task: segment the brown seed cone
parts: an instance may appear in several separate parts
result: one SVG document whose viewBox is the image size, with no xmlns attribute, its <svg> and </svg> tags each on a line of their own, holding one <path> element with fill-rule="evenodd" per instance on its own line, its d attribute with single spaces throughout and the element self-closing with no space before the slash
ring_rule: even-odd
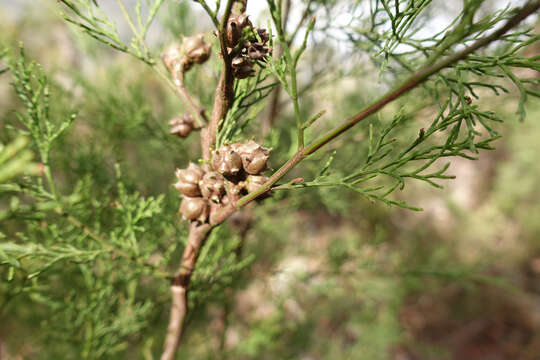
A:
<svg viewBox="0 0 540 360">
<path fill-rule="evenodd" d="M 237 45 L 242 37 L 244 27 L 248 27 L 252 28 L 253 26 L 248 16 L 244 13 L 241 14 L 234 15 L 229 18 L 227 23 L 226 32 L 226 38 L 228 47 L 233 48 Z"/>
<path fill-rule="evenodd" d="M 173 43 L 162 53 L 161 58 L 163 62 L 169 73 L 173 74 L 180 70 L 182 66 L 182 48 L 178 43 Z"/>
<path fill-rule="evenodd" d="M 248 176 L 244 184 L 245 184 L 245 189 L 246 189 L 248 193 L 250 193 L 257 190 L 257 189 L 263 185 L 268 181 L 269 177 L 263 175 L 259 176 L 251 175 L 249 176 Z"/>
<path fill-rule="evenodd" d="M 233 70 L 233 75 L 237 78 L 242 79 L 253 76 L 255 74 L 255 70 L 253 68 L 253 63 L 249 57 L 243 55 L 239 55 L 234 57 L 231 62 L 231 66 Z"/>
<path fill-rule="evenodd" d="M 257 33 L 260 38 L 260 43 L 261 45 L 265 45 L 269 40 L 269 35 L 266 30 L 267 29 L 262 29 L 258 28 L 257 31 Z"/>
<path fill-rule="evenodd" d="M 182 56 L 180 63 L 181 71 L 185 73 L 186 72 L 192 68 L 194 64 L 193 60 L 184 55 L 185 56 Z"/>
<path fill-rule="evenodd" d="M 252 44 L 247 47 L 247 55 L 250 59 L 254 60 L 258 60 L 265 61 L 266 57 L 269 53 L 269 49 L 264 47 L 265 46 L 254 44 Z"/>
<path fill-rule="evenodd" d="M 183 45 L 184 54 L 190 62 L 201 64 L 207 61 L 210 56 L 211 52 L 211 45 L 205 42 L 202 33 L 194 36 L 184 38 Z"/>
<path fill-rule="evenodd" d="M 197 221 L 204 223 L 208 219 L 210 207 L 206 200 L 200 197 L 184 197 L 181 203 L 179 210 L 184 220 Z"/>
<path fill-rule="evenodd" d="M 174 187 L 181 193 L 186 196 L 191 197 L 195 197 L 201 194 L 199 186 L 199 183 L 203 177 L 204 173 L 202 169 L 193 163 L 190 163 L 187 169 L 177 169 L 175 173 L 178 180 L 178 182 L 174 184 Z"/>
<path fill-rule="evenodd" d="M 231 202 L 230 201 L 227 195 L 224 195 L 221 200 L 221 204 L 223 205 L 227 205 Z"/>
<path fill-rule="evenodd" d="M 227 146 L 223 146 L 214 152 L 212 163 L 214 170 L 221 174 L 225 176 L 233 176 L 238 174 L 242 168 L 242 161 L 240 155 L 229 146 L 225 145 Z"/>
<path fill-rule="evenodd" d="M 247 142 L 248 143 L 235 145 L 236 150 L 240 155 L 242 162 L 244 170 L 249 174 L 254 175 L 258 175 L 267 168 L 267 162 L 269 158 L 270 149 L 264 147 L 251 140 Z"/>
<path fill-rule="evenodd" d="M 248 42 L 245 46 L 247 55 L 250 59 L 254 60 L 265 61 L 267 56 L 272 50 L 265 46 L 269 39 L 269 35 L 267 33 L 265 29 L 257 29 L 258 39 L 256 36 Z"/>
<path fill-rule="evenodd" d="M 201 193 L 204 198 L 216 203 L 220 203 L 225 193 L 225 185 L 223 177 L 219 173 L 215 172 L 207 172 L 204 176 L 200 182 L 199 181 L 199 186 L 201 190 Z"/>
<path fill-rule="evenodd" d="M 267 56 L 272 51 L 266 45 L 269 40 L 269 36 L 265 29 L 254 28 L 246 13 L 230 16 L 227 24 L 226 33 L 227 51 L 229 55 L 233 57 L 231 64 L 233 70 L 233 74 L 236 78 L 243 79 L 254 75 L 254 61 L 265 61 Z"/>
<path fill-rule="evenodd" d="M 184 114 L 173 119 L 168 122 L 171 127 L 170 134 L 180 137 L 187 137 L 191 132 L 194 128 L 194 120 L 192 114 Z"/>
</svg>

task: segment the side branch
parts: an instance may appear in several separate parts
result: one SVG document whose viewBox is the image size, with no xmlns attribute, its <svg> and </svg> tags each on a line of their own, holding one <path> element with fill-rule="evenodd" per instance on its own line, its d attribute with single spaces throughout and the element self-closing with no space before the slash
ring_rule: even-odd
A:
<svg viewBox="0 0 540 360">
<path fill-rule="evenodd" d="M 196 114 L 195 118 L 197 122 L 197 126 L 200 128 L 204 126 L 207 121 L 205 111 L 204 109 L 197 106 L 194 101 L 189 94 L 184 85 L 184 72 L 180 71 L 173 76 L 174 83 L 177 88 L 179 93 L 185 98 L 192 110 Z"/>
<path fill-rule="evenodd" d="M 534 1 L 526 5 L 522 8 L 502 27 L 490 35 L 480 39 L 470 46 L 461 51 L 449 56 L 445 59 L 430 66 L 421 69 L 410 77 L 403 83 L 363 110 L 343 123 L 306 147 L 305 156 L 311 154 L 355 125 L 359 122 L 378 111 L 387 104 L 400 97 L 409 91 L 425 82 L 428 78 L 437 73 L 441 70 L 454 64 L 464 59 L 477 50 L 484 47 L 497 40 L 510 30 L 519 24 L 526 18 L 540 9 L 540 1 Z"/>
<path fill-rule="evenodd" d="M 423 68 L 416 72 L 400 85 L 383 96 L 354 116 L 345 121 L 343 124 L 335 128 L 300 150 L 275 173 L 270 178 L 267 182 L 255 191 L 243 197 L 236 204 L 236 208 L 233 204 L 222 210 L 223 215 L 219 213 L 214 216 L 217 222 L 222 217 L 238 208 L 242 207 L 267 192 L 271 190 L 272 186 L 303 160 L 306 157 L 310 155 L 360 122 L 378 111 L 391 102 L 423 83 L 430 77 L 441 70 L 454 64 L 466 58 L 471 54 L 497 40 L 510 30 L 518 25 L 526 18 L 540 9 L 540 0 L 536 0 L 526 4 L 502 27 L 488 36 L 480 39 L 470 46 L 432 65 Z"/>
<path fill-rule="evenodd" d="M 183 79 L 179 79 L 179 75 L 174 77 L 172 81 L 165 73 L 164 73 L 158 69 L 155 65 L 150 65 L 151 69 L 155 71 L 156 74 L 162 78 L 171 89 L 176 96 L 182 101 L 183 105 L 187 107 L 188 111 L 193 115 L 197 122 L 197 127 L 202 127 L 207 120 L 206 115 L 203 108 L 198 107 L 189 95 L 183 84 Z M 183 73 L 181 76 L 180 77 L 183 77 Z"/>
</svg>

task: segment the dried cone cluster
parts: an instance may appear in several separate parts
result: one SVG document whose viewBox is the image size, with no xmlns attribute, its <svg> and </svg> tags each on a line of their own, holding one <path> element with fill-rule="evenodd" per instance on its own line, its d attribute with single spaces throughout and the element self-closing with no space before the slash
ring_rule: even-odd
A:
<svg viewBox="0 0 540 360">
<path fill-rule="evenodd" d="M 207 61 L 211 53 L 211 45 L 205 42 L 202 33 L 191 37 L 185 37 L 181 46 L 175 43 L 169 46 L 162 55 L 162 60 L 165 66 L 171 74 L 175 75 L 181 72 L 188 71 L 195 64 L 202 64 Z"/>
<path fill-rule="evenodd" d="M 212 164 L 215 170 L 226 177 L 234 176 L 240 173 L 242 170 L 249 175 L 257 175 L 266 170 L 268 157 L 269 159 L 270 150 L 251 140 L 246 143 L 236 143 L 229 145 L 225 145 L 215 151 L 212 161 Z"/>
<path fill-rule="evenodd" d="M 197 221 L 202 223 L 207 222 L 211 211 L 219 208 L 219 205 L 228 203 L 225 192 L 225 179 L 219 173 L 212 171 L 206 172 L 197 165 L 190 163 L 187 169 L 177 169 L 175 174 L 178 181 L 173 185 L 183 196 L 179 211 L 182 215 L 184 220 Z"/>
<path fill-rule="evenodd" d="M 269 178 L 261 173 L 267 169 L 267 163 L 270 153 L 270 149 L 264 147 L 253 141 L 249 141 L 246 143 L 236 143 L 229 145 L 225 145 L 215 151 L 213 155 L 212 164 L 214 170 L 224 176 L 231 184 L 230 189 L 231 193 L 236 194 L 246 194 L 253 191 L 265 183 Z"/>
<path fill-rule="evenodd" d="M 191 162 L 187 169 L 178 169 L 175 173 L 178 181 L 173 186 L 184 196 L 179 210 L 185 220 L 202 222 L 207 222 L 211 212 L 219 210 L 223 205 L 229 204 L 228 191 L 229 196 L 236 197 L 254 191 L 267 181 L 268 177 L 262 174 L 267 167 L 270 150 L 252 141 L 245 143 L 237 143 L 223 146 L 214 152 L 212 162 L 213 171 L 205 171 Z"/>
<path fill-rule="evenodd" d="M 265 61 L 266 56 L 270 53 L 270 49 L 266 47 L 269 37 L 265 29 L 254 28 L 246 13 L 241 14 L 234 15 L 229 18 L 226 29 L 227 51 L 232 57 L 231 64 L 234 76 L 241 79 L 253 76 L 255 71 L 253 69 L 255 61 Z"/>
</svg>

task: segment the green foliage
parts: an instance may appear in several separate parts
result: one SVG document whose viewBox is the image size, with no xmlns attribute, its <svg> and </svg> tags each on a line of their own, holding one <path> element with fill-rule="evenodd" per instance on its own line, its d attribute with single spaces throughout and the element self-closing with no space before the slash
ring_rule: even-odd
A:
<svg viewBox="0 0 540 360">
<path fill-rule="evenodd" d="M 50 90 L 47 77 L 40 66 L 34 62 L 28 62 L 25 57 L 24 50 L 21 44 L 20 51 L 20 56 L 18 60 L 12 60 L 9 68 L 13 75 L 13 86 L 15 91 L 24 107 L 25 112 L 16 114 L 19 121 L 27 129 L 21 133 L 32 137 L 40 153 L 41 160 L 46 168 L 49 166 L 48 160 L 51 147 L 53 143 L 71 124 L 76 117 L 75 112 L 71 114 L 68 119 L 56 124 L 52 120 L 50 114 Z"/>
<path fill-rule="evenodd" d="M 21 174 L 32 175 L 32 174 L 36 175 L 39 171 L 39 166 L 31 161 L 33 158 L 33 153 L 26 148 L 29 142 L 28 138 L 21 136 L 6 145 L 0 143 L 0 185 L 1 183 L 0 192 L 6 191 L 10 188 L 10 184 L 5 184 L 13 178 Z"/>
<path fill-rule="evenodd" d="M 217 136 L 216 145 L 218 147 L 224 144 L 238 141 L 244 138 L 247 127 L 265 107 L 264 99 L 271 94 L 276 84 L 265 82 L 271 75 L 264 69 L 258 70 L 257 77 L 240 80 L 236 80 L 235 85 L 235 98 L 225 120 Z"/>
<path fill-rule="evenodd" d="M 301 148 L 304 146 L 304 131 L 308 120 L 305 125 L 300 110 L 298 89 L 297 80 L 297 68 L 300 58 L 306 49 L 308 37 L 310 33 L 313 29 L 315 24 L 315 19 L 309 22 L 305 34 L 303 41 L 299 49 L 293 54 L 290 49 L 289 42 L 284 32 L 284 27 L 282 21 L 281 9 L 283 8 L 282 1 L 278 0 L 277 5 L 274 0 L 267 0 L 271 16 L 275 27 L 277 31 L 280 47 L 283 51 L 283 56 L 279 58 L 277 62 L 271 62 L 270 69 L 272 72 L 281 83 L 293 102 L 294 110 L 296 118 L 298 137 L 298 147 Z M 271 46 L 274 47 L 274 42 L 271 42 Z"/>
<path fill-rule="evenodd" d="M 207 242 L 197 261 L 198 268 L 194 275 L 190 296 L 195 303 L 203 303 L 207 302 L 212 298 L 217 298 L 224 302 L 223 297 L 225 293 L 225 289 L 234 284 L 236 277 L 254 261 L 254 256 L 250 255 L 243 257 L 239 257 L 239 249 L 242 245 L 242 239 L 232 233 L 224 227 L 218 227 L 207 240 Z"/>
<path fill-rule="evenodd" d="M 304 182 L 287 180 L 255 209 L 245 209 L 257 219 L 243 235 L 225 224 L 214 230 L 200 253 L 190 289 L 190 327 L 182 353 L 185 357 L 259 359 L 315 357 L 324 358 L 386 359 L 389 348 L 415 340 L 401 319 L 407 299 L 454 285 L 470 291 L 487 284 L 509 290 L 508 282 L 494 277 L 490 267 L 501 265 L 497 256 L 471 260 L 463 256 L 478 238 L 493 238 L 516 221 L 527 225 L 520 229 L 532 252 L 538 251 L 537 206 L 533 204 L 538 166 L 535 157 L 537 126 L 525 123 L 528 130 L 511 132 L 501 120 L 509 116 L 492 99 L 503 94 L 517 103 L 520 120 L 539 111 L 530 100 L 538 96 L 539 58 L 530 52 L 540 36 L 525 28 L 506 35 L 497 43 L 440 72 L 416 90 L 329 145 L 329 153 L 314 154 L 288 175 Z M 1 334 L 16 333 L 5 340 L 14 354 L 30 343 L 39 358 L 154 358 L 160 351 L 170 302 L 168 288 L 187 240 L 187 229 L 176 214 L 180 200 L 171 187 L 175 168 L 197 159 L 201 147 L 193 137 L 181 142 L 167 133 L 166 121 L 184 109 L 170 91 L 171 83 L 158 68 L 156 57 L 146 39 L 153 20 L 163 20 L 168 31 L 190 35 L 203 9 L 217 25 L 221 1 L 212 9 L 205 1 L 169 3 L 163 18 L 158 12 L 165 1 L 136 1 L 132 10 L 121 1 L 113 2 L 133 34 L 126 44 L 111 15 L 105 13 L 97 0 L 62 0 L 63 17 L 80 31 L 134 58 L 117 59 L 105 69 L 78 64 L 37 65 L 22 51 L 0 51 L 0 57 L 9 59 L 7 67 L 0 66 L 0 82 L 9 78 L 18 101 L 8 98 L 10 110 L 1 110 L 0 118 L 6 129 L 0 148 L 0 315 L 2 322 Z M 368 13 L 365 1 L 307 1 L 305 24 L 284 24 L 281 1 L 267 0 L 274 29 L 272 48 L 282 47 L 284 56 L 268 59 L 253 78 L 234 81 L 234 99 L 217 137 L 217 146 L 256 137 L 272 93 L 281 85 L 289 97 L 279 101 L 280 115 L 267 138 L 272 148 L 272 165 L 277 167 L 303 146 L 304 138 L 331 128 L 418 69 L 454 53 L 499 26 L 514 13 L 511 8 L 486 12 L 484 0 L 465 0 L 463 10 L 434 33 L 422 32 L 437 9 L 431 0 L 415 1 L 371 0 Z M 489 204 L 502 205 L 501 225 L 483 208 L 460 208 L 441 191 L 432 196 L 428 185 L 440 189 L 465 160 L 479 159 L 483 150 L 493 150 L 496 145 L 514 154 L 497 175 L 475 174 L 498 192 L 487 195 Z M 185 86 L 208 109 L 217 75 L 213 67 L 190 71 Z M 448 230 L 433 220 L 431 211 L 412 215 L 392 206 L 420 210 L 443 196 L 442 205 L 453 204 L 452 219 L 467 218 Z M 279 277 L 289 270 L 287 260 L 304 256 L 299 277 Z M 236 289 L 257 303 L 246 308 L 234 305 Z M 352 19 L 345 27 L 333 20 L 345 4 Z M 345 33 L 346 51 L 331 42 Z M 226 329 L 215 335 L 214 322 L 219 317 Z M 333 15 L 327 19 L 308 20 L 312 13 Z M 223 319 L 210 311 L 214 306 L 224 310 Z M 502 132 L 510 134 L 509 143 L 499 139 Z M 381 85 L 367 75 L 378 72 Z M 360 53 L 365 51 L 372 63 L 365 62 Z M 154 80 L 156 69 L 165 83 Z M 270 292 L 273 285 L 286 290 Z M 264 317 L 257 310 L 270 308 Z M 503 266 L 518 268 L 515 262 Z M 324 74 L 330 82 L 319 81 Z"/>
<path fill-rule="evenodd" d="M 518 112 L 521 121 L 525 118 L 525 103 L 529 95 L 538 96 L 535 86 L 538 82 L 537 78 L 522 78 L 516 74 L 520 68 L 537 69 L 540 65 L 538 56 L 523 56 L 520 51 L 523 47 L 536 42 L 540 38 L 530 28 L 505 35 L 493 53 L 481 54 L 468 57 L 464 62 L 452 66 L 450 70 L 438 73 L 434 79 L 425 83 L 422 96 L 428 99 L 410 110 L 410 114 L 397 113 L 389 124 L 371 122 L 368 132 L 368 146 L 364 164 L 359 169 L 349 168 L 345 176 L 328 176 L 328 162 L 316 178 L 301 184 L 288 184 L 279 188 L 294 189 L 308 187 L 343 187 L 357 192 L 368 199 L 381 201 L 388 205 L 395 205 L 415 210 L 421 209 L 389 197 L 395 190 L 404 190 L 406 179 L 417 179 L 439 188 L 443 188 L 436 180 L 453 179 L 453 175 L 446 175 L 451 163 L 444 164 L 431 172 L 427 171 L 443 157 L 461 157 L 474 160 L 479 150 L 494 150 L 492 143 L 500 137 L 493 124 L 503 122 L 493 111 L 481 109 L 480 105 L 474 104 L 480 97 L 477 93 L 483 89 L 489 89 L 496 95 L 509 92 L 499 80 L 506 78 L 516 85 L 520 93 Z M 421 65 L 426 66 L 455 51 L 458 44 L 467 44 L 482 37 L 487 31 L 506 19 L 512 13 L 509 8 L 489 14 L 474 22 L 473 18 L 483 1 L 465 1 L 463 10 L 457 18 L 443 30 L 427 38 L 417 38 L 423 23 L 412 26 L 416 18 L 429 9 L 430 1 L 409 1 L 405 8 L 397 1 L 380 0 L 371 7 L 371 17 L 367 24 L 368 30 L 356 30 L 355 45 L 368 49 L 377 63 L 381 54 L 385 57 L 380 67 L 381 74 L 385 71 L 391 58 L 396 66 L 412 72 Z M 401 143 L 399 132 L 405 119 L 427 106 L 431 100 L 438 105 L 438 111 L 429 124 L 420 129 L 416 138 L 408 143 Z M 390 181 L 379 182 L 381 177 L 388 177 Z M 306 123 L 317 120 L 318 114 Z M 279 20 L 274 22 L 279 29 Z M 281 60 L 287 62 L 286 55 Z"/>
<path fill-rule="evenodd" d="M 131 16 L 122 0 L 117 1 L 119 7 L 133 34 L 132 38 L 129 45 L 125 44 L 120 38 L 117 27 L 106 15 L 101 9 L 95 0 L 61 0 L 60 2 L 70 9 L 73 14 L 63 15 L 65 20 L 77 26 L 85 33 L 99 41 L 117 50 L 130 54 L 148 64 L 152 66 L 155 62 L 147 47 L 145 40 L 149 29 L 159 9 L 165 0 L 146 1 L 144 4 L 148 14 L 144 20 L 143 9 L 143 4 L 142 0 L 138 0 L 135 7 L 135 18 Z"/>
<path fill-rule="evenodd" d="M 13 184 L 7 191 L 26 195 L 20 200 L 13 198 L 9 210 L 2 211 L 1 218 L 12 223 L 23 220 L 24 232 L 13 233 L 8 227 L 0 249 L 0 262 L 3 277 L 8 282 L 1 285 L 4 290 L 2 312 L 16 298 L 29 298 L 50 314 L 43 318 L 44 342 L 54 341 L 60 344 L 44 357 L 54 356 L 55 352 L 72 354 L 67 357 L 101 358 L 126 349 L 126 338 L 147 324 L 152 301 L 139 298 L 139 279 L 149 274 L 165 280 L 169 273 L 160 267 L 163 262 L 150 263 L 149 259 L 160 244 L 148 238 L 149 226 L 153 229 L 153 240 L 172 230 L 163 219 L 164 197 L 143 197 L 137 192 L 129 191 L 122 181 L 121 174 L 117 169 L 116 189 L 97 189 L 90 177 L 83 177 L 67 195 L 58 189 L 57 180 L 51 166 L 51 154 L 53 147 L 72 124 L 75 115 L 60 123 L 51 121 L 58 116 L 50 112 L 51 105 L 50 84 L 41 67 L 28 61 L 21 49 L 20 56 L 8 62 L 14 88 L 24 109 L 16 113 L 17 120 L 23 127 L 16 130 L 31 137 L 42 161 L 43 177 L 24 179 Z"/>
<path fill-rule="evenodd" d="M 340 178 L 332 175 L 329 170 L 333 158 L 332 156 L 314 180 L 298 184 L 292 184 L 284 188 L 292 188 L 341 186 L 359 193 L 369 199 L 381 201 L 388 205 L 395 205 L 414 210 L 422 210 L 398 201 L 393 200 L 387 197 L 397 189 L 403 190 L 407 179 L 417 179 L 437 188 L 443 188 L 436 180 L 454 179 L 452 175 L 445 175 L 451 163 L 446 163 L 443 167 L 432 172 L 426 172 L 437 160 L 447 157 L 461 157 L 472 160 L 477 159 L 468 154 L 471 145 L 469 139 L 461 139 L 459 133 L 464 117 L 463 112 L 455 108 L 448 110 L 448 104 L 441 109 L 434 121 L 427 130 L 421 129 L 417 137 L 407 145 L 400 145 L 396 137 L 407 117 L 402 113 L 398 113 L 389 125 L 381 130 L 379 134 L 374 134 L 374 125 L 370 124 L 368 144 L 368 152 L 366 156 L 364 165 L 358 170 L 349 175 Z M 492 150 L 490 143 L 496 140 L 499 136 L 493 136 L 473 144 L 474 149 Z M 450 136 L 443 143 L 437 144 L 430 141 L 433 136 L 451 127 Z M 391 179 L 394 183 L 378 185 L 374 182 L 382 176 Z M 444 114 L 448 114 L 445 119 Z"/>
<path fill-rule="evenodd" d="M 510 17 L 514 13 L 509 6 L 494 12 L 480 14 L 485 1 L 479 0 L 464 0 L 463 9 L 457 17 L 446 26 L 435 33 L 426 37 L 421 32 L 427 18 L 421 15 L 434 11 L 436 6 L 431 0 L 419 1 L 408 1 L 405 6 L 394 0 L 376 0 L 371 8 L 371 20 L 367 24 L 365 29 L 355 29 L 354 33 L 349 32 L 349 36 L 353 38 L 355 45 L 368 52 L 374 61 L 380 65 L 380 70 L 385 71 L 389 65 L 396 74 L 399 67 L 411 72 L 420 65 L 433 63 L 441 57 L 457 51 L 459 45 L 467 45 L 487 34 L 490 30 Z M 471 56 L 462 63 L 452 66 L 452 71 L 439 73 L 435 82 L 426 84 L 432 96 L 440 102 L 447 96 L 456 98 L 462 104 L 468 94 L 478 100 L 477 91 L 483 88 L 491 89 L 498 96 L 500 91 L 507 93 L 509 91 L 497 80 L 505 77 L 515 84 L 521 94 L 518 110 L 520 121 L 525 118 L 524 106 L 528 95 L 539 97 L 538 92 L 534 88 L 534 84 L 538 84 L 538 78 L 521 77 L 516 74 L 520 68 L 528 68 L 538 71 L 539 61 L 537 56 L 524 56 L 520 50 L 538 41 L 539 35 L 531 28 L 509 33 L 503 36 L 495 49 Z M 474 121 L 467 120 L 468 131 L 473 132 Z M 491 133 L 491 128 L 481 121 L 480 122 Z"/>
<path fill-rule="evenodd" d="M 58 344 L 41 350 L 43 357 L 84 358 L 103 358 L 127 351 L 133 342 L 140 341 L 137 334 L 153 324 L 155 314 L 152 310 L 159 299 L 149 295 L 157 291 L 165 296 L 168 280 L 172 275 L 167 264 L 176 262 L 176 254 L 183 245 L 176 239 L 184 230 L 175 223 L 177 200 L 158 196 L 144 196 L 134 190 L 117 165 L 114 178 L 106 178 L 108 149 L 90 153 L 93 166 L 77 166 L 72 189 L 64 184 L 60 187 L 54 165 L 60 165 L 59 155 L 78 141 L 79 134 L 69 130 L 76 125 L 74 113 L 65 121 L 57 122 L 58 116 L 50 89 L 54 88 L 40 66 L 28 60 L 22 49 L 18 57 L 10 56 L 9 69 L 22 109 L 15 113 L 12 129 L 25 135 L 3 149 L 2 157 L 17 173 L 4 166 L 12 183 L 2 185 L 2 194 L 13 195 L 9 208 L 0 211 L 0 219 L 6 224 L 4 238 L 0 246 L 0 274 L 3 280 L 1 284 L 0 312 L 6 313 L 15 302 L 30 302 L 38 306 L 35 313 L 15 312 L 12 316 L 36 322 L 37 310 L 44 331 L 39 340 L 43 344 Z M 81 85 L 93 97 L 79 112 L 79 119 L 93 119 L 87 125 L 97 134 L 117 134 L 115 150 L 122 149 L 123 144 L 151 136 L 160 141 L 159 151 L 170 146 L 162 128 L 153 129 L 152 114 L 141 96 L 141 83 L 132 85 L 129 93 L 119 96 L 117 92 L 99 88 L 99 84 L 81 80 Z M 193 300 L 196 304 L 203 303 L 232 283 L 233 279 L 254 260 L 252 256 L 239 260 L 235 253 L 239 239 L 218 230 L 211 238 L 194 276 Z M 25 139 L 31 139 L 41 158 L 41 177 L 12 179 L 23 170 L 28 174 L 35 173 Z M 82 145 L 71 156 L 82 156 L 87 149 Z"/>
</svg>

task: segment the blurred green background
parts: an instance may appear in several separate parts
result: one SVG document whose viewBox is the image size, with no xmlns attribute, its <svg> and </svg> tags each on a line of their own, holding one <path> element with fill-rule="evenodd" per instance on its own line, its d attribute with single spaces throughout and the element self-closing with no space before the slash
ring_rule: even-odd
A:
<svg viewBox="0 0 540 360">
<path fill-rule="evenodd" d="M 237 231 L 243 243 L 242 256 L 253 256 L 253 262 L 224 287 L 195 288 L 194 310 L 180 354 L 190 359 L 390 359 L 394 360 L 467 359 L 495 360 L 512 359 L 535 360 L 540 359 L 540 155 L 540 103 L 534 98 L 527 104 L 528 120 L 519 123 L 516 116 L 517 92 L 496 97 L 486 94 L 479 99 L 506 120 L 498 129 L 503 134 L 494 151 L 480 153 L 480 160 L 451 159 L 450 173 L 458 178 L 445 182 L 443 191 L 413 182 L 395 196 L 424 211 L 415 212 L 371 202 L 344 189 L 326 188 L 279 192 L 221 231 L 224 238 Z M 89 185 L 87 204 L 93 204 L 96 212 L 86 215 L 89 220 L 103 216 L 101 206 L 114 200 L 115 164 L 120 164 L 122 180 L 128 189 L 149 197 L 164 194 L 164 214 L 147 228 L 153 242 L 163 241 L 154 253 L 173 253 L 172 270 L 181 250 L 169 247 L 186 230 L 175 215 L 180 199 L 171 187 L 175 167 L 184 167 L 200 150 L 195 135 L 183 142 L 168 134 L 167 121 L 182 110 L 182 105 L 144 64 L 95 42 L 63 21 L 56 1 L 1 0 L 0 5 L 0 44 L 15 49 L 23 41 L 28 57 L 40 62 L 53 83 L 53 111 L 60 116 L 75 110 L 79 116 L 71 128 L 56 143 L 52 153 L 53 172 L 61 189 L 70 190 L 79 182 Z M 0 359 L 36 358 L 41 359 L 82 358 L 80 347 L 85 341 L 84 331 L 72 337 L 65 333 L 62 302 L 54 312 L 40 302 L 40 291 L 15 291 L 18 285 L 5 281 L 7 274 L 2 271 L 0 291 Z M 386 87 L 360 55 L 358 66 L 342 62 L 352 49 L 336 47 L 330 39 L 319 40 L 300 65 L 308 69 L 300 80 L 306 83 L 316 73 L 316 85 L 306 90 L 301 110 L 308 115 L 327 107 L 328 113 L 317 124 L 323 128 L 356 112 L 372 95 Z M 167 321 L 169 301 L 168 284 L 164 279 L 153 281 L 140 274 L 145 289 L 137 296 L 153 300 L 130 333 L 121 333 L 122 324 L 110 331 L 120 333 L 116 352 L 93 354 L 93 358 L 157 359 Z M 157 53 L 179 33 L 190 35 L 211 27 L 193 1 L 167 3 L 150 35 L 151 48 Z M 365 147 L 367 122 L 290 174 L 310 178 L 339 146 L 331 171 L 344 174 Z M 290 125 L 295 121 L 286 102 L 271 133 L 264 132 L 265 110 L 251 127 L 248 135 L 274 148 L 272 162 L 274 169 L 286 159 L 291 145 Z M 21 107 L 10 86 L 9 73 L 0 75 L 0 139 L 4 144 L 15 138 L 13 110 Z M 187 86 L 209 108 L 219 67 L 214 55 L 213 62 L 189 76 Z M 30 238 L 45 235 L 28 230 L 22 218 L 1 222 L 2 232 L 10 238 L 23 231 Z M 414 137 L 431 112 L 427 108 L 412 118 L 406 130 Z M 78 287 L 65 282 L 60 271 L 53 268 L 43 287 Z M 414 107 L 410 100 L 384 110 L 380 119 L 390 118 L 402 106 Z M 108 307 L 103 314 L 94 309 L 95 321 L 112 316 Z M 8 206 L 10 195 L 2 195 L 2 209 Z M 114 277 L 123 267 L 111 269 L 105 276 Z M 103 7 L 115 13 L 113 1 Z M 71 301 L 59 290 L 59 301 Z M 538 44 L 530 53 L 538 53 Z"/>
</svg>

